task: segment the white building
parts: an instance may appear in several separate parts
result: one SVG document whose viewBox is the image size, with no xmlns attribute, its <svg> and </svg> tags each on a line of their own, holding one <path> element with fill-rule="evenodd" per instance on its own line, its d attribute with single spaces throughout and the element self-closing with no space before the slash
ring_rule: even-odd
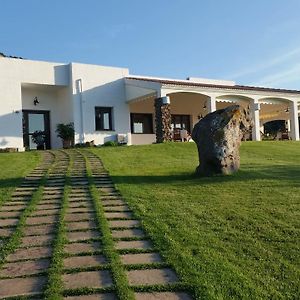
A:
<svg viewBox="0 0 300 300">
<path fill-rule="evenodd" d="M 126 135 L 129 144 L 142 144 L 155 142 L 156 121 L 159 117 L 154 108 L 154 103 L 160 100 L 162 105 L 170 104 L 173 128 L 186 128 L 189 132 L 200 117 L 208 113 L 234 103 L 251 107 L 254 123 L 252 136 L 253 140 L 260 140 L 261 136 L 260 132 L 264 123 L 273 120 L 286 120 L 291 138 L 299 141 L 298 104 L 300 97 L 300 91 L 235 85 L 232 81 L 211 80 L 196 78 L 190 78 L 186 80 L 180 80 L 135 76 L 129 74 L 129 69 L 74 63 L 67 64 L 27 60 L 15 58 L 0 56 L 0 148 L 17 148 L 21 151 L 26 148 L 36 148 L 31 139 L 31 134 L 37 130 L 44 131 L 47 137 L 46 148 L 58 148 L 62 146 L 61 140 L 56 135 L 55 131 L 57 123 L 66 123 L 73 122 L 75 129 L 75 143 L 82 143 L 94 140 L 95 144 L 102 144 L 107 141 L 116 139 L 118 135 Z"/>
</svg>

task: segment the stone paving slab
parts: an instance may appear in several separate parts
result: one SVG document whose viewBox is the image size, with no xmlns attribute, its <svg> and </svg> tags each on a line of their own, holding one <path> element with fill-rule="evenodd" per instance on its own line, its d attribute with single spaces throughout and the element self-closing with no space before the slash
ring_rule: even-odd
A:
<svg viewBox="0 0 300 300">
<path fill-rule="evenodd" d="M 12 197 L 10 200 L 10 201 L 15 203 L 15 204 L 19 202 L 28 203 L 31 199 L 31 197 L 25 196 L 27 197 L 23 197 L 17 196 L 19 197 Z"/>
<path fill-rule="evenodd" d="M 3 212 L 8 211 L 20 211 L 24 210 L 27 205 L 25 204 L 19 205 L 15 205 L 15 202 L 12 207 L 12 205 L 7 205 L 7 204 L 1 207 L 1 211 Z"/>
<path fill-rule="evenodd" d="M 21 278 L 13 279 L 6 279 L 0 280 L 0 298 L 4 298 L 23 295 L 28 295 L 28 296 L 41 293 L 47 281 L 47 277 L 43 276 L 38 276 L 40 277 Z"/>
<path fill-rule="evenodd" d="M 93 252 L 101 249 L 101 244 L 98 242 L 86 243 L 80 242 L 76 242 L 74 243 L 66 244 L 64 249 L 66 253 L 71 254 L 78 254 L 84 252 Z"/>
<path fill-rule="evenodd" d="M 35 246 L 39 246 L 46 245 L 50 244 L 53 240 L 54 239 L 54 235 L 40 235 L 38 236 L 27 236 L 22 238 L 21 241 L 21 245 L 22 247 Z"/>
<path fill-rule="evenodd" d="M 94 218 L 94 214 L 92 213 L 71 213 L 73 214 L 67 213 L 65 217 L 65 221 L 69 222 L 72 221 L 78 221 L 89 220 Z"/>
<path fill-rule="evenodd" d="M 57 222 L 58 218 L 58 216 L 54 215 L 50 216 L 36 217 L 31 217 L 27 218 L 26 223 L 28 225 L 46 224 L 52 224 Z"/>
<path fill-rule="evenodd" d="M 97 228 L 97 226 L 95 222 L 93 221 L 81 221 L 77 222 L 68 222 L 66 226 L 68 231 L 83 230 L 88 229 Z"/>
<path fill-rule="evenodd" d="M 68 209 L 68 213 L 72 214 L 73 213 L 90 213 L 94 211 L 92 207 L 91 206 L 89 207 L 84 207 L 70 208 Z"/>
<path fill-rule="evenodd" d="M 90 288 L 97 288 L 108 287 L 112 285 L 112 280 L 110 272 L 106 270 L 105 270 L 100 271 L 80 272 L 77 273 L 63 275 L 62 278 L 64 283 L 64 287 L 67 289 L 81 288 L 85 287 Z"/>
<path fill-rule="evenodd" d="M 96 231 L 80 231 L 76 232 L 69 232 L 67 233 L 67 237 L 70 242 L 80 241 L 89 240 L 95 238 L 99 238 L 100 236 L 98 232 Z"/>
<path fill-rule="evenodd" d="M 86 201 L 74 202 L 75 201 L 71 202 L 68 205 L 69 209 L 74 208 L 91 208 L 92 206 L 91 202 L 90 201 Z"/>
<path fill-rule="evenodd" d="M 20 216 L 22 213 L 22 211 L 3 211 L 1 212 L 0 213 L 0 218 L 16 218 Z M 1 219 L 0 220 L 1 223 Z"/>
<path fill-rule="evenodd" d="M 34 225 L 26 226 L 24 230 L 24 236 L 39 235 L 45 235 L 53 233 L 55 230 L 55 224 L 48 224 L 44 225 Z"/>
<path fill-rule="evenodd" d="M 162 269 L 153 269 L 135 270 L 127 271 L 127 275 L 129 284 L 132 285 L 145 285 L 166 284 L 170 284 L 178 281 L 178 277 L 177 276 L 173 270 L 168 268 L 164 268 Z"/>
<path fill-rule="evenodd" d="M 89 256 L 79 256 L 69 257 L 64 259 L 63 262 L 65 268 L 72 268 L 89 267 L 102 265 L 107 263 L 107 261 L 103 255 L 93 255 Z"/>
<path fill-rule="evenodd" d="M 47 210 L 56 209 L 60 209 L 60 206 L 59 205 L 55 203 L 50 204 L 46 204 L 40 203 L 42 204 L 38 204 L 36 207 L 36 210 Z"/>
<path fill-rule="evenodd" d="M 128 219 L 133 217 L 133 214 L 130 212 L 105 212 L 104 214 L 107 219 L 117 219 L 128 218 Z"/>
<path fill-rule="evenodd" d="M 119 199 L 111 200 L 106 200 L 102 199 L 101 201 L 103 206 L 122 206 L 126 203 L 122 200 L 117 200 Z"/>
<path fill-rule="evenodd" d="M 60 211 L 59 207 L 58 209 L 46 209 L 48 210 L 43 209 L 39 209 L 34 211 L 32 215 L 33 216 L 38 216 L 53 215 L 58 215 Z"/>
<path fill-rule="evenodd" d="M 0 237 L 7 237 L 11 235 L 13 233 L 14 229 L 12 228 L 0 228 Z"/>
<path fill-rule="evenodd" d="M 145 237 L 145 234 L 143 230 L 139 229 L 127 229 L 123 230 L 112 230 L 111 233 L 114 239 L 115 238 L 130 238 L 134 237 L 141 238 Z"/>
<path fill-rule="evenodd" d="M 116 300 L 118 299 L 116 295 L 111 293 L 106 293 L 104 294 L 86 295 L 78 296 L 74 296 L 66 297 L 63 299 L 70 300 Z"/>
<path fill-rule="evenodd" d="M 192 299 L 187 293 L 181 292 L 160 292 L 146 293 L 140 292 L 142 293 L 135 293 L 135 299 L 138 300 L 192 300 Z"/>
<path fill-rule="evenodd" d="M 130 208 L 126 205 L 122 205 L 118 206 L 105 206 L 104 209 L 105 212 L 125 212 L 130 211 Z"/>
<path fill-rule="evenodd" d="M 17 219 L 0 219 L 0 227 L 5 227 L 16 226 L 19 220 Z"/>
<path fill-rule="evenodd" d="M 108 221 L 108 224 L 110 228 L 118 228 L 116 227 L 124 228 L 128 228 L 138 226 L 140 225 L 140 222 L 137 220 L 119 220 L 115 221 Z"/>
<path fill-rule="evenodd" d="M 127 254 L 121 255 L 121 259 L 122 263 L 126 265 L 129 264 L 142 264 L 161 263 L 162 261 L 162 259 L 159 253 L 142 253 L 138 254 Z"/>
<path fill-rule="evenodd" d="M 44 247 L 39 247 L 25 248 L 27 249 L 21 248 L 17 249 L 15 252 L 9 255 L 8 254 L 7 261 L 9 262 L 21 260 L 30 259 L 34 259 L 50 257 L 52 254 L 52 249 L 51 247 L 43 246 Z"/>
<path fill-rule="evenodd" d="M 6 263 L 2 268 L 0 271 L 0 276 L 3 277 L 11 276 L 15 277 L 19 276 L 30 275 L 36 274 L 41 272 L 48 268 L 50 264 L 50 260 L 48 259 L 38 259 L 40 260 L 29 261 L 25 261 L 21 263 L 20 262 L 16 262 Z"/>
<path fill-rule="evenodd" d="M 150 249 L 152 248 L 152 244 L 150 241 L 144 240 L 139 240 L 137 241 L 117 241 L 115 244 L 115 248 L 119 250 L 122 249 Z"/>
</svg>

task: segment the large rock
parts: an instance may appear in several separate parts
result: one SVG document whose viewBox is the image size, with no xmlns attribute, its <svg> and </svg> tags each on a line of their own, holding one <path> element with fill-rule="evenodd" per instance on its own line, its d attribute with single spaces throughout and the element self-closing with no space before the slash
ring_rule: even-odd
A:
<svg viewBox="0 0 300 300">
<path fill-rule="evenodd" d="M 196 124 L 192 132 L 192 139 L 197 143 L 200 165 L 196 168 L 196 173 L 201 176 L 211 176 L 215 174 L 230 174 L 237 171 L 240 166 L 240 160 L 239 149 L 242 137 L 246 131 L 248 131 L 251 125 L 250 117 L 248 112 L 238 105 L 234 105 L 223 109 L 221 109 L 207 115 Z"/>
</svg>

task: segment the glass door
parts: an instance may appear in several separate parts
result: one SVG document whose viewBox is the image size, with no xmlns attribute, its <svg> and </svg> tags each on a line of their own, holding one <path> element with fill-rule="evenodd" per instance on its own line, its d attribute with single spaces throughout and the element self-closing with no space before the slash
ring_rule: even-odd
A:
<svg viewBox="0 0 300 300">
<path fill-rule="evenodd" d="M 29 150 L 38 149 L 50 149 L 50 126 L 49 111 L 43 111 L 23 110 L 23 135 L 24 147 Z"/>
</svg>

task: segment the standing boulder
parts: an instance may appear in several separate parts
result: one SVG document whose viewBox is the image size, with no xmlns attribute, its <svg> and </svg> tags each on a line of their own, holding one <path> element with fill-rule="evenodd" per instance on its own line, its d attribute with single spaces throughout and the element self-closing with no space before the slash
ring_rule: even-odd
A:
<svg viewBox="0 0 300 300">
<path fill-rule="evenodd" d="M 240 158 L 239 149 L 243 135 L 248 131 L 251 126 L 249 112 L 245 110 L 239 105 L 233 105 L 223 109 L 218 110 L 207 115 L 194 126 L 192 133 L 192 138 L 195 142 L 197 144 L 200 163 L 196 170 L 196 173 L 201 176 L 211 176 L 217 174 L 222 174 L 226 175 L 236 172 L 240 166 Z"/>
</svg>

